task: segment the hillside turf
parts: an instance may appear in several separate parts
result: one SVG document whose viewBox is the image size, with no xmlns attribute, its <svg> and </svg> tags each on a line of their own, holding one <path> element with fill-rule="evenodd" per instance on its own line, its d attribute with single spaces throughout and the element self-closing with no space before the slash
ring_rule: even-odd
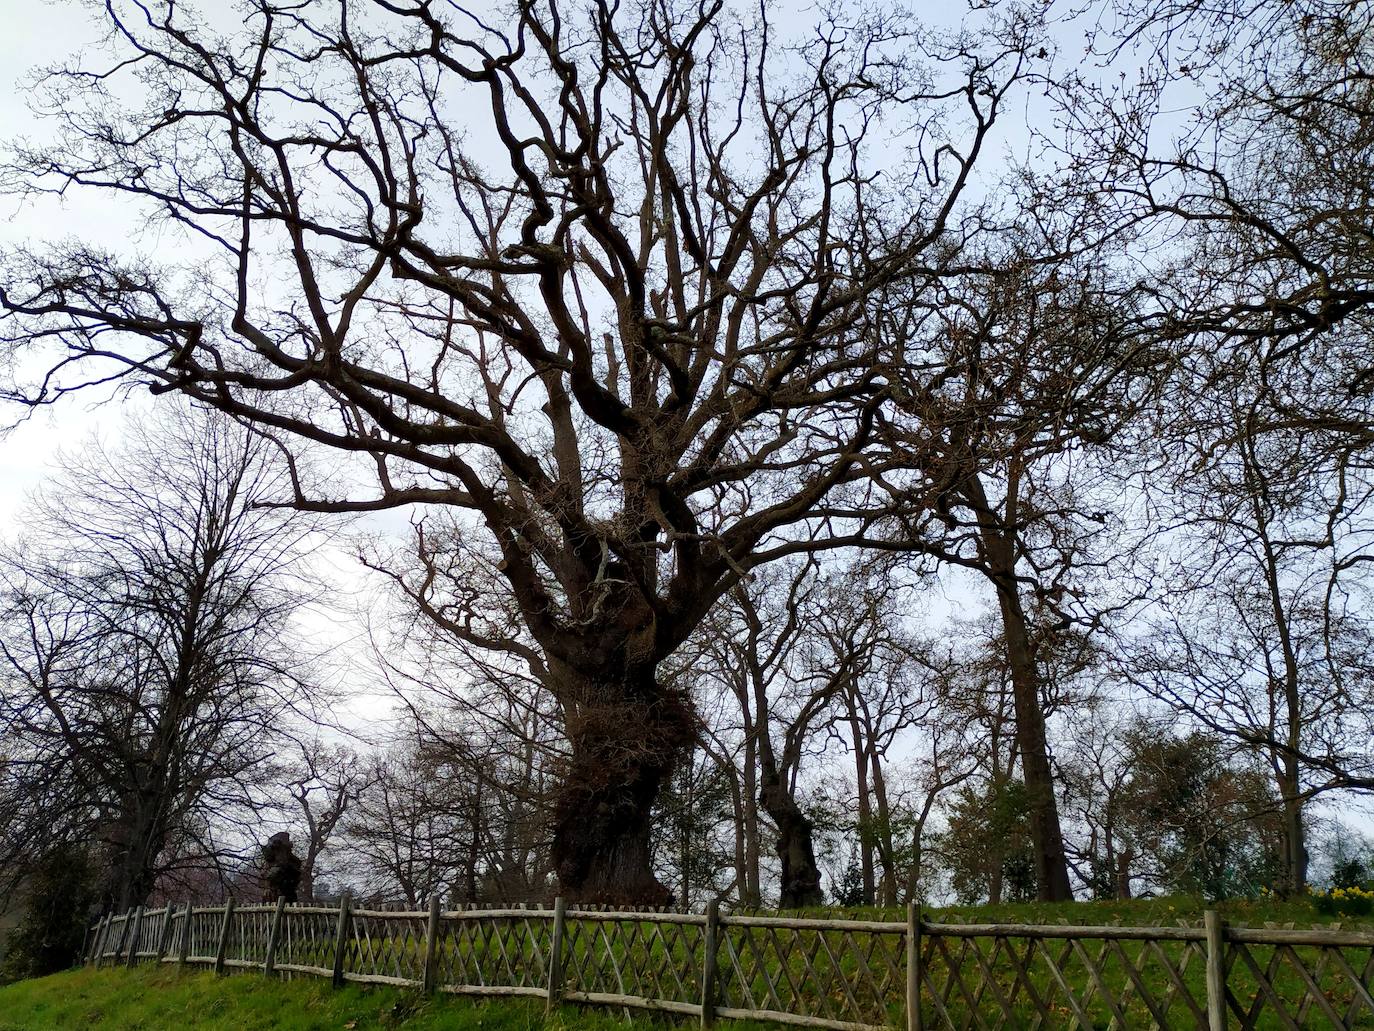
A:
<svg viewBox="0 0 1374 1031">
<path fill-rule="evenodd" d="M 621 1011 L 563 1006 L 546 1022 L 542 1001 L 529 999 L 482 1001 L 443 995 L 425 998 L 409 990 L 351 985 L 335 990 L 323 979 L 270 980 L 254 973 L 217 977 L 210 973 L 147 966 L 131 971 L 122 968 L 82 969 L 0 987 L 0 1031 L 49 1031 L 79 1029 L 131 1031 L 315 1031 L 364 1031 L 399 1028 L 409 1031 L 557 1031 L 574 1028 L 592 1031 L 623 1031 L 626 1025 Z M 1192 898 L 1110 902 L 956 907 L 925 910 L 926 920 L 945 923 L 999 923 L 1163 925 L 1198 922 L 1207 904 Z M 1227 922 L 1257 926 L 1272 922 L 1303 927 L 1330 924 L 1305 901 L 1233 901 L 1218 906 Z M 901 920 L 905 914 L 874 909 L 826 910 L 807 915 Z M 725 1031 L 743 1031 L 749 1024 L 721 1022 Z M 663 1023 L 642 1013 L 635 1021 Z M 1347 929 L 1367 921 L 1346 920 Z"/>
</svg>

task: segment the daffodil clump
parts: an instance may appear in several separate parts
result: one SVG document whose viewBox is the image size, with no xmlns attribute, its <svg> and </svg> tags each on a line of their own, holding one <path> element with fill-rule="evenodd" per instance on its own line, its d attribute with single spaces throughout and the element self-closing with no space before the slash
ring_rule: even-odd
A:
<svg viewBox="0 0 1374 1031">
<path fill-rule="evenodd" d="M 1366 916 L 1374 912 L 1374 891 L 1367 886 L 1335 886 L 1325 891 L 1313 892 L 1311 896 L 1317 910 L 1326 915 L 1355 916 Z"/>
</svg>

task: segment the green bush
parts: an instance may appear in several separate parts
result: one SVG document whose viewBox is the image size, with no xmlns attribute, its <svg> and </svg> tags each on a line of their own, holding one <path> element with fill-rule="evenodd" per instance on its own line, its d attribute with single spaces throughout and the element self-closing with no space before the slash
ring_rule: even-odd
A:
<svg viewBox="0 0 1374 1031">
<path fill-rule="evenodd" d="M 0 983 L 47 975 L 71 967 L 79 957 L 95 900 L 93 871 L 89 857 L 83 849 L 70 845 L 53 848 L 37 862 L 26 878 L 24 886 L 25 914 L 21 922 L 10 934 L 0 975 Z"/>
</svg>

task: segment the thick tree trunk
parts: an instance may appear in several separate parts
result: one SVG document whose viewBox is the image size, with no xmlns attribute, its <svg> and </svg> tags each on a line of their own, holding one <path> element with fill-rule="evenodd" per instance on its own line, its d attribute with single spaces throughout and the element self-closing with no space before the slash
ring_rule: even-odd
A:
<svg viewBox="0 0 1374 1031">
<path fill-rule="evenodd" d="M 813 824 L 804 814 L 778 775 L 765 772 L 762 778 L 759 802 L 777 826 L 778 838 L 776 847 L 781 863 L 781 886 L 779 906 L 783 909 L 794 909 L 820 905 L 823 901 L 819 871 L 814 854 Z"/>
<path fill-rule="evenodd" d="M 1303 815 L 1303 807 L 1298 780 L 1299 773 L 1297 761 L 1290 755 L 1283 757 L 1284 774 L 1279 778 L 1283 805 L 1284 829 L 1285 891 L 1291 897 L 1298 897 L 1306 890 L 1308 854 L 1306 846 L 1306 833 Z"/>
<path fill-rule="evenodd" d="M 162 851 L 165 832 L 149 814 L 153 804 L 143 798 L 126 803 L 126 812 L 120 817 L 108 836 L 109 859 L 107 868 L 105 894 L 108 905 L 116 911 L 123 912 L 146 902 L 156 883 L 157 861 Z"/>
<path fill-rule="evenodd" d="M 1116 894 L 1117 899 L 1126 900 L 1132 898 L 1131 883 L 1131 866 L 1133 859 L 1133 852 L 1128 849 L 1115 856 Z"/>
<path fill-rule="evenodd" d="M 571 755 L 554 804 L 552 860 L 563 894 L 576 901 L 620 904 L 669 905 L 674 894 L 654 877 L 651 849 L 651 813 L 661 789 L 693 741 L 693 716 L 684 702 L 658 685 L 651 675 L 609 677 L 573 683 L 563 697 Z"/>
</svg>

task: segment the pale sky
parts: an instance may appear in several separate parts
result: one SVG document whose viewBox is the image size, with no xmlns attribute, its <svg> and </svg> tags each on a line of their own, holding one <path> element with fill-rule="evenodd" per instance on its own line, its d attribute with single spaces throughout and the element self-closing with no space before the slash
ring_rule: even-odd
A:
<svg viewBox="0 0 1374 1031">
<path fill-rule="evenodd" d="M 111 399 L 108 391 L 70 396 L 54 406 L 27 416 L 20 408 L 0 406 L 0 426 L 24 419 L 0 437 L 0 538 L 11 538 L 22 530 L 22 512 L 26 495 L 41 485 L 58 450 L 79 448 L 94 432 L 109 443 L 117 443 L 129 413 L 167 403 L 141 389 Z M 0 111 L 0 139 L 5 145 L 31 134 L 40 140 L 47 127 L 30 113 L 26 101 L 26 84 L 36 70 L 66 59 L 80 48 L 99 42 L 104 29 L 103 14 L 72 0 L 0 0 Z M 390 701 L 368 693 L 375 685 L 370 669 L 364 622 L 354 611 L 366 603 L 365 580 L 346 540 L 323 548 L 317 556 L 319 569 L 337 588 L 329 607 L 308 611 L 302 622 L 312 641 L 336 653 L 324 675 L 356 697 L 342 717 L 351 724 L 370 725 Z M 75 236 L 116 251 L 132 246 L 156 252 L 157 244 L 124 211 L 79 193 L 68 199 L 46 198 L 21 204 L 11 199 L 0 199 L 0 246 Z M 374 520 L 379 527 L 404 525 L 404 518 Z"/>
<path fill-rule="evenodd" d="M 98 38 L 88 14 L 64 3 L 0 0 L 0 90 L 0 140 L 8 142 L 33 130 L 34 121 L 25 104 L 24 83 L 32 68 L 55 61 L 82 43 Z M 113 407 L 93 408 L 86 402 L 65 405 L 57 412 L 40 414 L 0 439 L 0 534 L 9 535 L 25 493 L 41 482 L 45 464 L 60 444 L 77 442 L 94 429 L 116 433 L 123 415 Z M 115 229 L 113 220 L 76 202 L 44 212 L 19 206 L 14 200 L 0 200 L 0 243 L 10 245 L 51 231 L 54 224 L 62 226 L 65 232 L 74 232 L 80 227 Z M 23 413 L 10 409 L 0 411 L 0 424 L 8 425 Z"/>
</svg>

